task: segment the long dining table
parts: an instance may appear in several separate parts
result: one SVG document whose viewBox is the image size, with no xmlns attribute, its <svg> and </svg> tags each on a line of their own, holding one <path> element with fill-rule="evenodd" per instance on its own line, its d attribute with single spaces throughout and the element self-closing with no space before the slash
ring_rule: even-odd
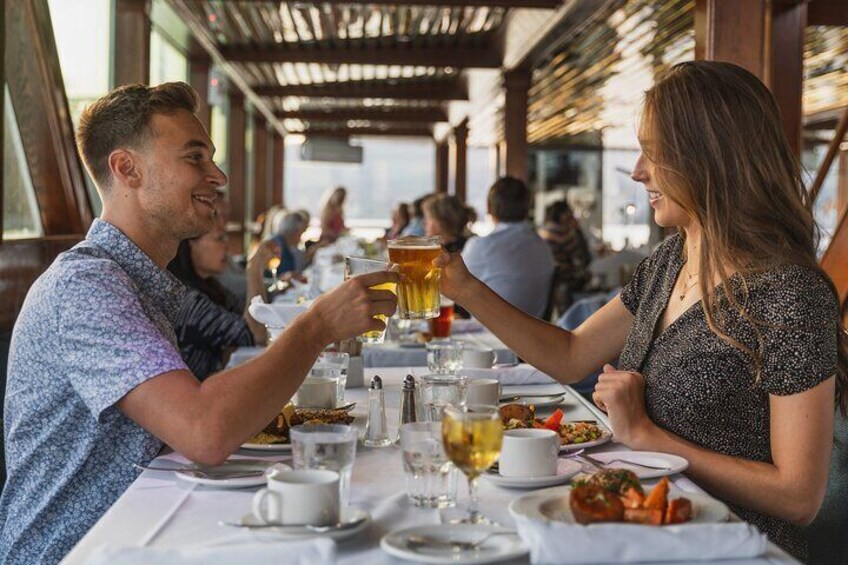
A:
<svg viewBox="0 0 848 565">
<path fill-rule="evenodd" d="M 101 546 L 122 547 L 177 548 L 218 546 L 251 542 L 256 534 L 219 525 L 220 521 L 236 521 L 249 512 L 255 489 L 221 490 L 186 483 L 169 472 L 144 471 L 67 556 L 63 562 L 68 565 L 83 564 Z M 396 446 L 381 448 L 364 448 L 357 446 L 349 503 L 370 513 L 370 526 L 352 539 L 337 542 L 337 563 L 361 564 L 404 563 L 380 549 L 380 539 L 389 532 L 413 526 L 439 524 L 441 519 L 439 510 L 416 508 L 406 498 L 400 448 Z M 552 382 L 544 384 L 503 387 L 503 394 L 566 392 L 561 406 L 568 420 L 596 420 L 603 426 L 610 426 L 605 414 L 570 388 Z M 529 491 L 501 488 L 481 478 L 479 490 L 481 509 L 488 517 L 507 527 L 515 527 L 507 508 L 510 502 Z M 386 394 L 386 412 L 390 436 L 397 433 L 400 384 L 410 367 L 366 368 L 366 381 L 376 374 L 382 377 Z M 759 558 L 733 561 L 734 564 L 780 564 L 797 562 L 770 542 L 767 553 Z M 345 400 L 358 403 L 353 413 L 358 426 L 364 426 L 368 394 L 366 389 L 348 389 Z M 290 454 L 239 450 L 233 458 L 259 458 L 290 462 Z M 670 477 L 674 485 L 683 491 L 703 492 L 682 473 Z M 187 463 L 186 459 L 177 453 L 170 452 L 159 455 L 152 465 L 170 462 Z M 592 449 L 596 452 L 627 449 L 613 442 Z M 458 502 L 463 503 L 467 495 L 461 479 Z M 417 376 L 428 372 L 422 367 L 412 367 L 412 372 Z M 510 563 L 528 563 L 530 557 L 526 556 Z"/>
</svg>

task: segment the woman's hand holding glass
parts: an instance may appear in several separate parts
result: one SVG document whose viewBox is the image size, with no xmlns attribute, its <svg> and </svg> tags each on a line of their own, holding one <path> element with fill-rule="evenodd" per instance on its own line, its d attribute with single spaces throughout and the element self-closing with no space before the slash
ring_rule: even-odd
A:
<svg viewBox="0 0 848 565">
<path fill-rule="evenodd" d="M 443 251 L 433 262 L 435 266 L 441 268 L 441 273 L 440 290 L 441 294 L 464 306 L 464 297 L 468 296 L 473 290 L 474 283 L 479 281 L 468 270 L 460 254 L 451 254 Z"/>
</svg>

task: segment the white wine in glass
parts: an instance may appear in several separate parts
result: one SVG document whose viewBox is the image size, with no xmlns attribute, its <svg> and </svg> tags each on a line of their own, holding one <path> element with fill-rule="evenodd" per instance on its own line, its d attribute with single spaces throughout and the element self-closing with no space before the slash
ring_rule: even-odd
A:
<svg viewBox="0 0 848 565">
<path fill-rule="evenodd" d="M 363 258 L 351 257 L 345 257 L 345 271 L 344 276 L 345 280 L 357 276 L 374 272 L 389 271 L 396 268 L 390 263 Z M 383 343 L 385 336 L 385 327 L 384 329 L 367 331 L 356 338 L 363 343 Z M 395 294 L 397 293 L 397 283 L 385 283 L 369 287 L 373 290 L 387 290 Z M 372 316 L 387 324 L 387 316 L 380 314 Z"/>
<path fill-rule="evenodd" d="M 442 430 L 444 447 L 448 458 L 467 476 L 469 495 L 468 511 L 460 523 L 486 524 L 490 522 L 478 511 L 476 484 L 479 475 L 496 462 L 500 454 L 503 434 L 503 428 L 497 406 L 471 405 L 456 406 L 452 405 L 445 408 L 442 421 Z"/>
</svg>

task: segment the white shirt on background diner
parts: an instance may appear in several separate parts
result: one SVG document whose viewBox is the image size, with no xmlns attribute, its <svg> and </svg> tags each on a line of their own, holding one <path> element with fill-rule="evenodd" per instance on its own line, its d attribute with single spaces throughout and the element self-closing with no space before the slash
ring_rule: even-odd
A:
<svg viewBox="0 0 848 565">
<path fill-rule="evenodd" d="M 526 313 L 542 318 L 548 301 L 554 268 L 554 259 L 547 243 L 538 236 L 530 222 L 500 222 L 488 236 L 470 238 L 461 254 L 470 272 L 503 298 Z"/>
</svg>

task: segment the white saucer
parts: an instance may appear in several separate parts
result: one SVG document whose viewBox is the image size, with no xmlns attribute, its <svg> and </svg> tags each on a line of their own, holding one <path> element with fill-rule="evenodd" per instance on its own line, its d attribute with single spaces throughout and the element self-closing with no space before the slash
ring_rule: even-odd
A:
<svg viewBox="0 0 848 565">
<path fill-rule="evenodd" d="M 382 549 L 393 556 L 418 562 L 444 564 L 479 564 L 499 562 L 520 557 L 528 553 L 529 549 L 517 535 L 494 536 L 486 541 L 475 551 L 459 551 L 449 548 L 419 548 L 411 549 L 406 542 L 410 535 L 425 536 L 441 540 L 475 542 L 491 532 L 508 531 L 504 528 L 495 526 L 464 524 L 441 524 L 435 525 L 413 527 L 389 533 L 382 537 L 380 544 Z"/>
<path fill-rule="evenodd" d="M 348 524 L 355 521 L 362 520 L 362 522 L 354 527 L 331 530 L 324 532 L 315 532 L 303 527 L 289 526 L 271 527 L 251 530 L 251 533 L 258 535 L 267 535 L 277 537 L 283 537 L 287 539 L 315 537 L 328 537 L 335 540 L 342 540 L 357 534 L 368 528 L 372 520 L 369 512 L 357 507 L 349 506 L 341 512 L 341 525 Z M 261 525 L 265 523 L 250 512 L 241 518 L 241 523 L 245 525 Z"/>
<path fill-rule="evenodd" d="M 612 439 L 613 434 L 608 430 L 601 428 L 602 435 L 599 439 L 587 442 L 580 443 L 566 444 L 561 445 L 560 452 L 564 452 L 575 451 L 580 449 L 589 448 L 607 443 Z M 594 458 L 595 454 L 592 455 Z"/>
<path fill-rule="evenodd" d="M 273 473 L 293 469 L 288 465 L 270 460 L 246 459 L 233 459 L 225 462 L 221 465 L 210 467 L 199 465 L 194 465 L 198 470 L 209 472 L 222 471 L 226 472 L 253 471 L 265 471 L 262 475 L 241 478 L 227 479 L 203 478 L 181 472 L 174 473 L 178 478 L 186 482 L 223 489 L 237 489 L 265 485 L 267 481 L 267 476 Z"/>
<path fill-rule="evenodd" d="M 609 464 L 603 466 L 626 469 L 635 473 L 639 479 L 648 479 L 671 475 L 682 472 L 687 468 L 689 463 L 685 458 L 675 455 L 657 452 L 637 451 L 613 451 L 609 452 L 592 453 L 591 458 Z M 668 470 L 657 470 L 649 469 L 635 465 L 628 465 L 622 461 L 629 461 L 660 467 L 668 467 Z M 614 459 L 621 459 L 621 461 L 611 461 Z"/>
<path fill-rule="evenodd" d="M 559 406 L 564 403 L 567 393 L 563 392 L 540 397 L 536 396 L 532 397 L 522 397 L 510 402 L 499 403 L 502 405 L 509 404 L 517 404 L 525 406 L 533 405 L 534 407 L 539 408 Z M 519 396 L 517 394 L 509 396 Z"/>
<path fill-rule="evenodd" d="M 481 475 L 482 478 L 498 486 L 506 488 L 539 488 L 559 485 L 564 483 L 582 470 L 582 466 L 576 461 L 564 459 L 560 459 L 557 464 L 557 474 L 549 476 L 533 477 L 505 477 L 497 473 L 491 472 L 486 472 Z"/>
</svg>

